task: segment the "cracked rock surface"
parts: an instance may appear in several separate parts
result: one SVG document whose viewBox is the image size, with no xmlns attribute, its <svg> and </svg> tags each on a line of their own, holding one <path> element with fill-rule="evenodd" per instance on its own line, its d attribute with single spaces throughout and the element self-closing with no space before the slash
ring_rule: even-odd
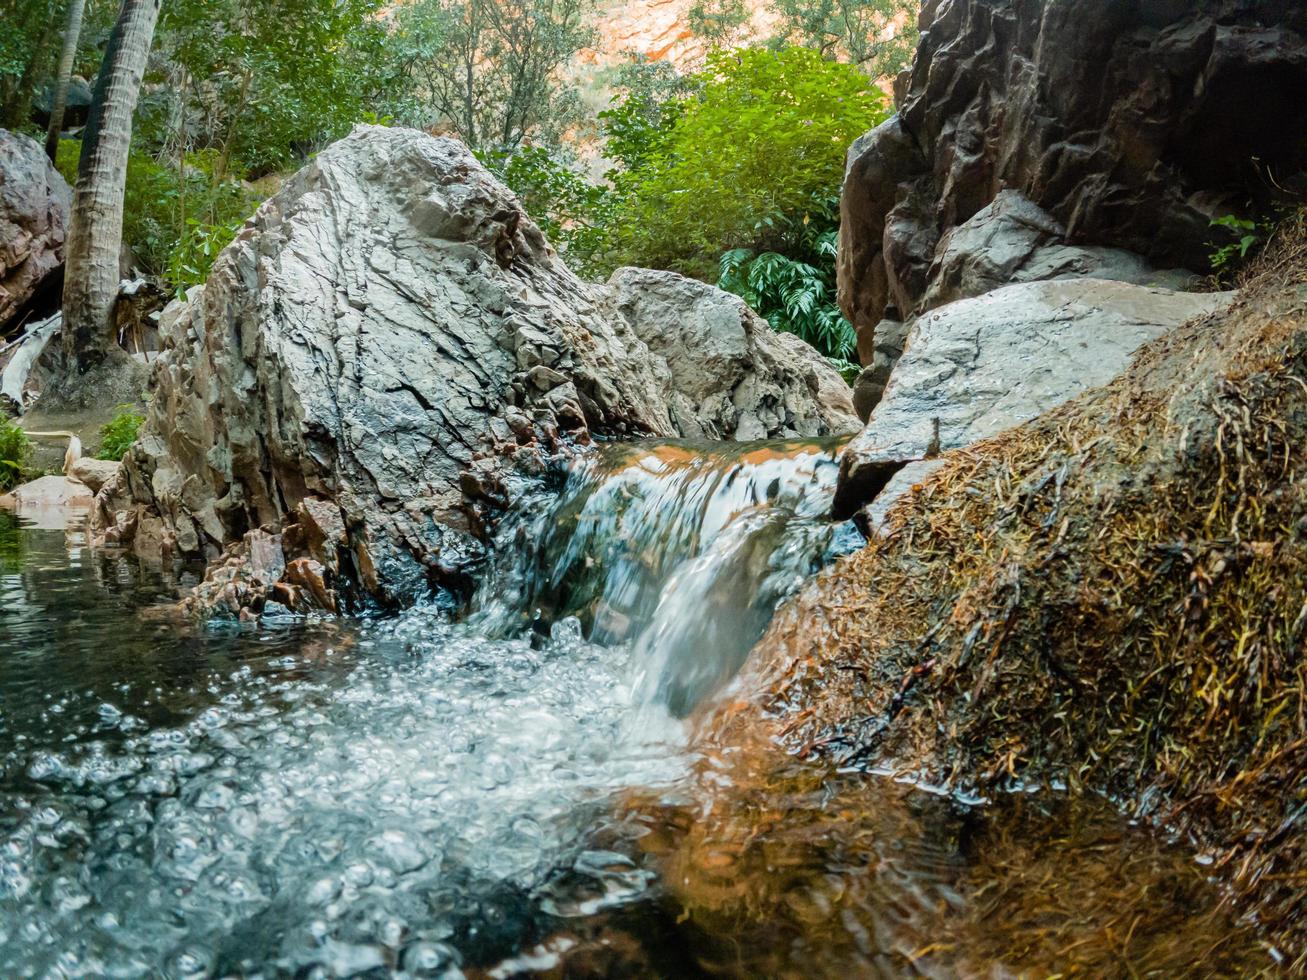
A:
<svg viewBox="0 0 1307 980">
<path fill-rule="evenodd" d="M 130 543 L 143 556 L 216 558 L 203 593 L 241 615 L 256 615 L 266 600 L 294 608 L 335 607 L 354 597 L 405 605 L 437 588 L 466 589 L 489 525 L 511 498 L 515 478 L 542 474 L 549 460 L 600 437 L 756 438 L 822 435 L 855 430 L 849 389 L 826 359 L 794 338 L 776 335 L 737 298 L 669 273 L 621 269 L 608 286 L 584 283 L 565 267 L 514 198 L 458 141 L 395 128 L 362 127 L 327 149 L 264 204 L 217 261 L 207 284 L 164 312 L 148 420 L 117 481 L 100 494 L 97 522 L 110 542 Z"/>
<path fill-rule="evenodd" d="M 1136 349 L 1184 322 L 1224 307 L 1233 294 L 1193 294 L 1103 280 L 1077 280 L 1015 284 L 932 311 L 916 319 L 904 352 L 868 422 L 843 453 L 835 504 L 836 517 L 848 517 L 874 499 L 882 511 L 887 503 L 877 498 L 902 468 L 972 444 L 1023 423 L 1067 401 L 1084 390 L 1107 383 L 1127 367 Z M 912 484 L 899 479 L 893 486 L 900 493 Z M 912 473 L 923 474 L 929 467 L 917 466 Z"/>
</svg>

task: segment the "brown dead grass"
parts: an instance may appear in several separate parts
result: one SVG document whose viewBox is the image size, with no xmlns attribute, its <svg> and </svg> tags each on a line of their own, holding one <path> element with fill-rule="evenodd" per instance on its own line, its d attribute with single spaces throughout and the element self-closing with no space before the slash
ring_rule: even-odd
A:
<svg viewBox="0 0 1307 980">
<path fill-rule="evenodd" d="M 712 720 L 715 737 L 725 742 L 762 729 L 798 755 L 846 764 L 885 762 L 953 786 L 993 790 L 1053 781 L 1108 796 L 1132 814 L 1188 834 L 1213 856 L 1240 911 L 1255 911 L 1270 939 L 1300 955 L 1307 933 L 1307 767 L 1307 282 L 1307 231 L 1301 218 L 1285 227 L 1229 311 L 1192 322 L 1146 348 L 1125 376 L 1022 428 L 950 456 L 947 465 L 893 510 L 888 536 L 836 565 L 779 615 L 755 656 L 766 692 L 760 704 L 737 704 Z"/>
</svg>

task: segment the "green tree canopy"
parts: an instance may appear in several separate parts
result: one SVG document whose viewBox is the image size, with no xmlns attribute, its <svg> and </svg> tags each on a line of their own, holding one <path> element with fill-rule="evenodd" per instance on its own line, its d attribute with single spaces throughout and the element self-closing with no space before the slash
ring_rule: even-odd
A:
<svg viewBox="0 0 1307 980">
<path fill-rule="evenodd" d="M 683 112 L 630 178 L 627 198 L 618 209 L 617 261 L 671 268 L 705 277 L 713 276 L 722 251 L 738 248 L 792 252 L 808 236 L 808 224 L 831 222 L 848 145 L 886 117 L 885 98 L 865 74 L 848 65 L 828 61 L 808 48 L 746 49 L 710 54 L 697 94 L 684 102 Z"/>
<path fill-rule="evenodd" d="M 424 127 L 443 125 L 453 127 L 471 148 L 485 151 L 511 149 L 529 137 L 553 143 L 579 119 L 581 103 L 576 91 L 562 81 L 561 71 L 574 55 L 593 40 L 593 0 L 417 0 L 399 7 L 391 44 L 407 85 L 395 115 L 405 123 Z"/>
</svg>

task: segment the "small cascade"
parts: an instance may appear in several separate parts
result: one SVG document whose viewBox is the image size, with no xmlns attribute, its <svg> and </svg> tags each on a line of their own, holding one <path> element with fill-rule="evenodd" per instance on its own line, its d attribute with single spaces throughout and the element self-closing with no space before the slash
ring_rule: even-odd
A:
<svg viewBox="0 0 1307 980">
<path fill-rule="evenodd" d="M 685 441 L 609 446 L 578 463 L 557 501 L 522 508 L 501 539 L 499 564 L 477 597 L 475 620 L 490 633 L 511 634 L 529 627 L 544 635 L 573 616 L 592 643 L 633 645 L 637 701 L 665 705 L 674 715 L 684 715 L 733 676 L 765 628 L 776 606 L 836 553 L 862 543 L 852 525 L 832 525 L 827 518 L 837 473 L 838 440 L 699 446 Z"/>
</svg>

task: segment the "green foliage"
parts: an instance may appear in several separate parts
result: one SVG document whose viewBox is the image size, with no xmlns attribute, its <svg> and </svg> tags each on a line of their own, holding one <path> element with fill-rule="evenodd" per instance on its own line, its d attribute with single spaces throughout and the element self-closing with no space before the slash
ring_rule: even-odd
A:
<svg viewBox="0 0 1307 980">
<path fill-rule="evenodd" d="M 63 5 L 52 0 L 0 0 L 0 124 L 7 128 L 14 128 L 26 123 L 31 101 L 44 81 L 52 74 L 59 40 L 57 27 Z"/>
<path fill-rule="evenodd" d="M 116 416 L 100 428 L 101 444 L 95 458 L 103 460 L 121 461 L 127 451 L 136 440 L 139 429 L 144 421 L 143 416 L 134 412 L 131 405 L 120 405 Z"/>
<path fill-rule="evenodd" d="M 258 197 L 236 180 L 216 178 L 217 151 L 211 150 L 186 155 L 180 174 L 176 168 L 162 166 L 144 152 L 134 149 L 129 156 L 124 204 L 124 241 L 143 270 L 163 277 L 180 290 L 205 281 L 215 256 L 233 237 L 258 204 Z M 62 139 L 58 151 L 57 167 L 71 184 L 75 181 L 81 141 Z"/>
<path fill-rule="evenodd" d="M 409 125 L 453 127 L 470 147 L 481 151 L 511 150 L 528 138 L 552 145 L 584 115 L 578 91 L 560 80 L 560 71 L 578 51 L 593 41 L 593 0 L 418 0 L 398 7 L 392 44 L 407 95 L 394 114 Z"/>
<path fill-rule="evenodd" d="M 22 482 L 27 476 L 31 455 L 31 444 L 25 432 L 10 420 L 0 418 L 0 492 L 6 491 Z"/>
<path fill-rule="evenodd" d="M 624 96 L 614 99 L 610 107 L 597 115 L 604 140 L 605 155 L 621 166 L 608 174 L 608 179 L 617 183 L 623 175 L 642 171 L 653 161 L 656 154 L 666 150 L 676 125 L 684 114 L 689 86 L 677 76 L 677 83 L 648 84 L 630 88 Z M 651 81 L 646 75 L 640 81 Z"/>
<path fill-rule="evenodd" d="M 714 47 L 731 48 L 750 44 L 778 49 L 797 45 L 817 51 L 823 58 L 852 63 L 873 79 L 891 78 L 909 64 L 917 43 L 920 0 L 769 0 L 763 8 L 764 17 L 756 18 L 750 6 L 741 0 L 693 0 L 687 18 L 691 32 Z M 769 33 L 759 32 L 765 26 Z"/>
<path fill-rule="evenodd" d="M 367 109 L 377 106 L 390 82 L 391 63 L 386 56 L 387 28 L 377 15 L 382 0 L 172 0 L 164 6 L 157 34 L 161 85 L 156 98 L 142 108 L 142 132 L 145 143 L 166 150 L 214 149 L 214 174 L 221 181 L 229 171 L 257 175 L 294 165 L 309 152 L 345 134 Z"/>
<path fill-rule="evenodd" d="M 590 260 L 602 247 L 608 233 L 605 219 L 611 215 L 613 198 L 608 188 L 595 183 L 560 159 L 558 155 L 541 146 L 526 145 L 512 151 L 479 152 L 477 157 L 517 194 L 523 205 L 552 243 L 565 252 L 575 271 L 585 274 L 590 271 Z"/>
<path fill-rule="evenodd" d="M 599 186 L 544 148 L 529 146 L 512 153 L 482 155 L 509 185 L 578 272 L 600 278 L 622 263 L 667 268 L 718 281 L 720 286 L 742 297 L 777 329 L 797 334 L 846 369 L 853 369 L 854 332 L 834 303 L 834 263 L 839 185 L 847 143 L 885 117 L 883 97 L 856 68 L 824 60 L 816 51 L 797 49 L 714 52 L 704 73 L 686 80 L 658 78 L 648 71 L 601 116 L 607 158 L 615 164 Z"/>
<path fill-rule="evenodd" d="M 1211 226 L 1226 229 L 1233 239 L 1220 244 L 1213 243 L 1214 250 L 1210 256 L 1212 271 L 1219 275 L 1228 271 L 1247 260 L 1251 251 L 1267 241 L 1266 229 L 1253 220 L 1243 219 L 1233 215 L 1225 215 L 1211 222 Z"/>
<path fill-rule="evenodd" d="M 749 37 L 752 17 L 748 5 L 742 0 L 694 0 L 687 11 L 687 23 L 692 33 L 717 47 L 730 48 L 745 44 Z"/>
<path fill-rule="evenodd" d="M 697 94 L 685 102 L 665 135 L 656 131 L 637 168 L 621 183 L 622 199 L 616 211 L 614 253 L 619 263 L 671 268 L 710 279 L 722 252 L 737 248 L 799 256 L 813 236 L 811 226 L 834 223 L 834 197 L 841 181 L 846 150 L 851 141 L 887 117 L 884 97 L 859 70 L 823 59 L 813 50 L 791 48 L 778 51 L 750 49 L 710 54 Z"/>
<path fill-rule="evenodd" d="M 771 44 L 796 44 L 818 51 L 823 57 L 851 62 L 873 78 L 891 78 L 909 65 L 918 39 L 917 18 L 920 0 L 773 0 L 772 6 L 780 23 Z"/>
<path fill-rule="evenodd" d="M 824 261 L 816 265 L 773 252 L 756 253 L 749 249 L 731 249 L 721 256 L 718 286 L 741 297 L 777 330 L 795 334 L 836 362 L 841 369 L 856 368 L 852 363 L 856 349 L 856 336 L 852 326 L 844 317 L 835 302 L 834 265 L 836 246 L 834 230 L 819 235 L 813 251 Z"/>
</svg>

